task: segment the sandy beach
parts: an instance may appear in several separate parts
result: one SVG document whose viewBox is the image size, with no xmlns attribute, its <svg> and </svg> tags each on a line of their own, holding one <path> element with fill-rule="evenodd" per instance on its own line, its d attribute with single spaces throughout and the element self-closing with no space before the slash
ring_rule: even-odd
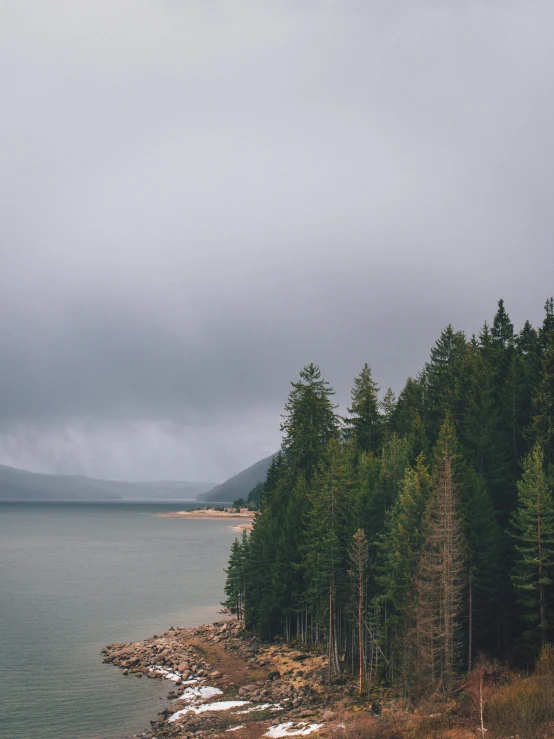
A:
<svg viewBox="0 0 554 739">
<path fill-rule="evenodd" d="M 158 517 L 173 518 L 183 518 L 201 520 L 227 520 L 234 524 L 228 527 L 233 530 L 239 532 L 251 530 L 255 512 L 243 509 L 239 512 L 231 510 L 200 509 L 192 511 L 179 511 L 159 513 L 153 514 Z"/>
<path fill-rule="evenodd" d="M 211 509 L 201 509 L 190 511 L 178 511 L 158 513 L 153 514 L 158 517 L 172 517 L 198 519 L 211 520 L 220 520 L 224 519 L 237 520 L 235 519 L 252 521 L 256 512 L 243 509 L 239 512 L 227 510 L 223 511 Z"/>
</svg>

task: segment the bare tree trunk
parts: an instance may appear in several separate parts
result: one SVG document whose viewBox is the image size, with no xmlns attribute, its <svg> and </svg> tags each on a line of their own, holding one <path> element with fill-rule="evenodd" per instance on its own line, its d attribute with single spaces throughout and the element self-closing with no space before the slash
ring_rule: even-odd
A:
<svg viewBox="0 0 554 739">
<path fill-rule="evenodd" d="M 471 672 L 472 666 L 473 635 L 473 593 L 472 570 L 470 566 L 469 573 L 469 581 L 468 604 L 468 628 L 469 632 L 468 637 L 468 672 Z"/>
</svg>

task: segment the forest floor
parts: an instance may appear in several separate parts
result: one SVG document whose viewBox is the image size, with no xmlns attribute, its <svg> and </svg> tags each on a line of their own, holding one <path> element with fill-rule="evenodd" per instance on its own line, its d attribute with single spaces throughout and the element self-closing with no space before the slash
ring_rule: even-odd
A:
<svg viewBox="0 0 554 739">
<path fill-rule="evenodd" d="M 539 724 L 543 728 L 529 729 L 534 723 L 524 716 L 521 727 L 515 733 L 507 724 L 505 732 L 482 732 L 478 707 L 479 703 L 475 679 L 455 701 L 434 700 L 411 708 L 385 689 L 359 695 L 353 676 L 336 678 L 332 685 L 328 684 L 326 655 L 312 653 L 284 643 L 264 644 L 244 631 L 241 624 L 232 619 L 205 626 L 175 629 L 140 642 L 109 645 L 104 651 L 106 661 L 118 666 L 126 675 L 168 680 L 173 683 L 167 704 L 149 730 L 139 736 L 151 739 L 203 739 L 214 738 L 253 739 L 304 736 L 340 739 L 472 739 L 485 736 L 518 739 L 547 739 L 554 736 L 554 723 Z M 509 707 L 529 693 L 529 686 L 520 681 L 523 686 L 505 697 Z M 534 693 L 533 698 L 525 710 L 537 713 L 538 706 Z"/>
</svg>

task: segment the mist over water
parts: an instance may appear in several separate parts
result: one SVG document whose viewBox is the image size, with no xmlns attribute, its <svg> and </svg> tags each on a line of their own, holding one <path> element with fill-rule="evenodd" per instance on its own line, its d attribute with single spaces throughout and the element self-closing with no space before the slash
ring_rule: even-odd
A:
<svg viewBox="0 0 554 739">
<path fill-rule="evenodd" d="M 224 570 L 234 533 L 227 522 L 156 518 L 154 511 L 183 509 L 185 505 L 77 504 L 0 504 L 0 736 L 12 739 L 119 739 L 147 729 L 150 721 L 165 704 L 162 700 L 172 687 L 171 683 L 123 676 L 119 670 L 102 663 L 101 649 L 108 643 L 143 639 L 166 630 L 170 625 L 183 626 L 215 620 L 223 598 Z"/>
</svg>

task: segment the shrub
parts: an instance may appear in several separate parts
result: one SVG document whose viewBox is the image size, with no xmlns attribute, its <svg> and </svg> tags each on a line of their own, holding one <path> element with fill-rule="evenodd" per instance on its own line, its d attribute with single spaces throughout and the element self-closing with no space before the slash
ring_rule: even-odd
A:
<svg viewBox="0 0 554 739">
<path fill-rule="evenodd" d="M 491 738 L 498 737 L 517 736 L 521 739 L 538 739 L 544 737 L 554 737 L 554 726 L 549 726 L 554 720 L 554 686 L 551 676 L 540 673 L 532 677 L 520 679 L 498 689 L 492 697 L 489 705 L 485 713 L 485 724 L 489 729 Z"/>
</svg>

